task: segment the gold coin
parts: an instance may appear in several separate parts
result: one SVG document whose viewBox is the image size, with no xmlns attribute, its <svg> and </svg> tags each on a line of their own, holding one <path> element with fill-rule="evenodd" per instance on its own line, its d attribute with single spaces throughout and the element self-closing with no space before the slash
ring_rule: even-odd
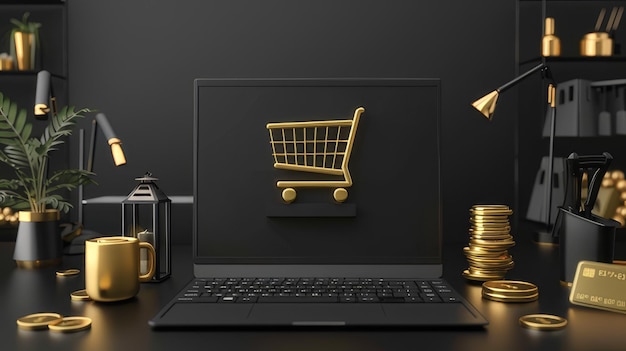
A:
<svg viewBox="0 0 626 351">
<path fill-rule="evenodd" d="M 471 273 L 467 270 L 464 270 L 462 274 L 463 277 L 470 280 L 479 281 L 487 281 L 495 279 L 500 279 L 503 277 L 501 276 L 492 276 L 494 277 L 489 276 L 485 276 L 475 275 Z"/>
<path fill-rule="evenodd" d="M 483 234 L 510 233 L 511 231 L 511 226 L 509 225 L 505 226 L 493 225 L 474 225 L 469 228 L 469 233 Z"/>
<path fill-rule="evenodd" d="M 478 224 L 483 223 L 504 224 L 509 224 L 510 222 L 507 216 L 489 216 L 491 217 L 485 216 L 470 216 L 469 220 L 471 224 L 472 223 L 476 223 Z"/>
<path fill-rule="evenodd" d="M 22 317 L 17 320 L 17 324 L 20 328 L 25 329 L 32 330 L 43 329 L 47 329 L 49 324 L 55 322 L 59 322 L 62 318 L 61 314 L 53 313 L 35 313 Z"/>
<path fill-rule="evenodd" d="M 87 295 L 86 289 L 81 289 L 83 290 L 78 290 L 71 293 L 71 300 L 76 301 L 88 301 L 92 299 Z"/>
<path fill-rule="evenodd" d="M 78 269 L 64 269 L 66 270 L 61 270 L 56 272 L 56 276 L 71 276 L 76 275 L 80 273 L 80 270 Z"/>
<path fill-rule="evenodd" d="M 497 266 L 505 264 L 512 262 L 512 259 L 499 259 L 496 257 L 480 257 L 468 256 L 470 257 L 466 257 L 466 259 L 471 265 L 475 266 L 480 265 L 486 267 L 493 266 Z"/>
<path fill-rule="evenodd" d="M 513 264 L 512 257 L 504 258 L 486 258 L 468 257 L 467 260 L 469 263 L 475 266 L 491 267 L 502 266 L 507 266 Z"/>
<path fill-rule="evenodd" d="M 470 209 L 469 213 L 472 215 L 490 215 L 509 216 L 513 214 L 513 212 L 511 209 L 501 208 L 482 208 L 476 207 L 478 208 L 474 208 Z"/>
<path fill-rule="evenodd" d="M 530 315 L 526 315 L 519 318 L 519 323 L 523 326 L 527 328 L 535 329 L 540 330 L 558 330 L 564 328 L 567 324 L 567 320 L 559 316 L 546 314 L 532 314 Z"/>
<path fill-rule="evenodd" d="M 506 253 L 507 251 L 506 252 L 507 247 L 487 246 L 477 244 L 470 242 L 469 244 L 470 250 L 474 251 L 485 252 L 494 252 L 492 253 L 498 252 L 502 252 Z"/>
<path fill-rule="evenodd" d="M 495 278 L 496 277 L 500 277 L 497 279 L 502 279 L 506 273 L 508 269 L 492 268 L 478 267 L 470 265 L 468 269 L 471 274 L 479 276 L 487 276 Z M 496 279 L 490 279 L 493 280 L 498 280 Z"/>
<path fill-rule="evenodd" d="M 466 275 L 473 278 L 477 278 L 483 280 L 493 280 L 502 279 L 504 275 L 505 272 L 491 272 L 483 270 L 478 270 L 472 267 L 470 267 L 462 272 L 464 276 Z"/>
<path fill-rule="evenodd" d="M 56 323 L 48 325 L 48 328 L 53 331 L 62 332 L 74 332 L 81 331 L 87 329 L 91 327 L 92 320 L 88 317 L 78 316 L 73 316 L 71 317 L 65 317 L 60 321 Z"/>
<path fill-rule="evenodd" d="M 476 204 L 471 207 L 471 208 L 475 210 L 492 209 L 510 209 L 508 205 L 502 204 Z"/>
<path fill-rule="evenodd" d="M 523 294 L 532 294 L 538 291 L 538 287 L 534 284 L 527 282 L 522 281 L 504 280 L 497 281 L 493 281 L 487 282 L 483 284 L 483 289 L 488 292 L 506 294 L 514 293 Z"/>
<path fill-rule="evenodd" d="M 505 295 L 487 293 L 483 291 L 482 294 L 483 298 L 498 302 L 520 303 L 536 301 L 538 298 L 538 293 L 532 295 L 524 296 L 513 296 L 513 297 Z"/>
<path fill-rule="evenodd" d="M 470 228 L 469 230 L 469 234 L 472 235 L 476 234 L 481 235 L 502 235 L 500 234 L 510 235 L 510 229 L 506 228 Z"/>
<path fill-rule="evenodd" d="M 509 234 L 474 234 L 469 237 L 471 241 L 473 239 L 482 240 L 511 240 L 512 236 Z"/>
<path fill-rule="evenodd" d="M 476 223 L 483 222 L 509 222 L 509 216 L 505 215 L 486 215 L 470 214 L 469 220 L 472 222 L 478 222 Z"/>
<path fill-rule="evenodd" d="M 470 239 L 470 243 L 477 244 L 481 246 L 506 246 L 515 244 L 516 243 L 512 240 L 512 236 L 509 235 L 506 239 L 498 240 L 494 240 L 474 239 Z"/>
<path fill-rule="evenodd" d="M 497 257 L 499 256 L 508 254 L 509 253 L 505 250 L 498 250 L 486 249 L 479 246 L 474 246 L 470 245 L 463 248 L 465 254 L 468 255 L 482 256 L 491 257 Z"/>
</svg>

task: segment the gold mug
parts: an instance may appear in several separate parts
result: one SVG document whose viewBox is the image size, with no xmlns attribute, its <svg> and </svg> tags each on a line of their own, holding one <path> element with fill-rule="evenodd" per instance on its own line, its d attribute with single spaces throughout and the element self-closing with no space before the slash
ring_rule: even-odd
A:
<svg viewBox="0 0 626 351">
<path fill-rule="evenodd" d="M 139 291 L 139 283 L 151 280 L 156 270 L 156 254 L 152 245 L 146 242 L 142 242 L 133 237 L 112 236 L 91 239 L 85 242 L 85 284 L 87 294 L 92 300 L 106 302 L 119 301 L 134 297 Z M 140 252 L 144 248 L 148 253 L 148 273 L 140 274 Z"/>
</svg>

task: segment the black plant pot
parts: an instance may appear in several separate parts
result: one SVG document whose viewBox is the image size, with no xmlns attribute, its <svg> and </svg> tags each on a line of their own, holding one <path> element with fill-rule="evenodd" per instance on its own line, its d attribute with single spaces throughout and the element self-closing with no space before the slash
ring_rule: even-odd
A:
<svg viewBox="0 0 626 351">
<path fill-rule="evenodd" d="M 13 257 L 18 267 L 32 269 L 53 266 L 60 264 L 62 260 L 62 249 L 63 245 L 60 233 L 60 225 L 59 227 L 60 214 L 58 210 L 48 210 L 42 213 L 23 211 L 19 212 L 19 221 L 15 247 Z"/>
</svg>

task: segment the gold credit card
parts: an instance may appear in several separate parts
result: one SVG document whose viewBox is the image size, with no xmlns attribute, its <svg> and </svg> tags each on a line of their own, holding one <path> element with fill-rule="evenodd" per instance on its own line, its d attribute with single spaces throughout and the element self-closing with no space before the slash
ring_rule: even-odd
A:
<svg viewBox="0 0 626 351">
<path fill-rule="evenodd" d="M 578 264 L 569 299 L 571 303 L 578 305 L 622 313 L 626 313 L 626 265 L 604 263 L 589 261 L 580 261 Z"/>
</svg>

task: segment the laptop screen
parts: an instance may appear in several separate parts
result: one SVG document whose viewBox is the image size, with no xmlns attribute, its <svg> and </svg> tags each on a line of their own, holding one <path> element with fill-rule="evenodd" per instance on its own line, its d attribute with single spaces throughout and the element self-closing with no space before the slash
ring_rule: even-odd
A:
<svg viewBox="0 0 626 351">
<path fill-rule="evenodd" d="M 229 264 L 437 264 L 441 261 L 440 144 L 439 137 L 441 97 L 439 79 L 196 79 L 194 85 L 194 221 L 193 230 L 194 262 Z"/>
</svg>

